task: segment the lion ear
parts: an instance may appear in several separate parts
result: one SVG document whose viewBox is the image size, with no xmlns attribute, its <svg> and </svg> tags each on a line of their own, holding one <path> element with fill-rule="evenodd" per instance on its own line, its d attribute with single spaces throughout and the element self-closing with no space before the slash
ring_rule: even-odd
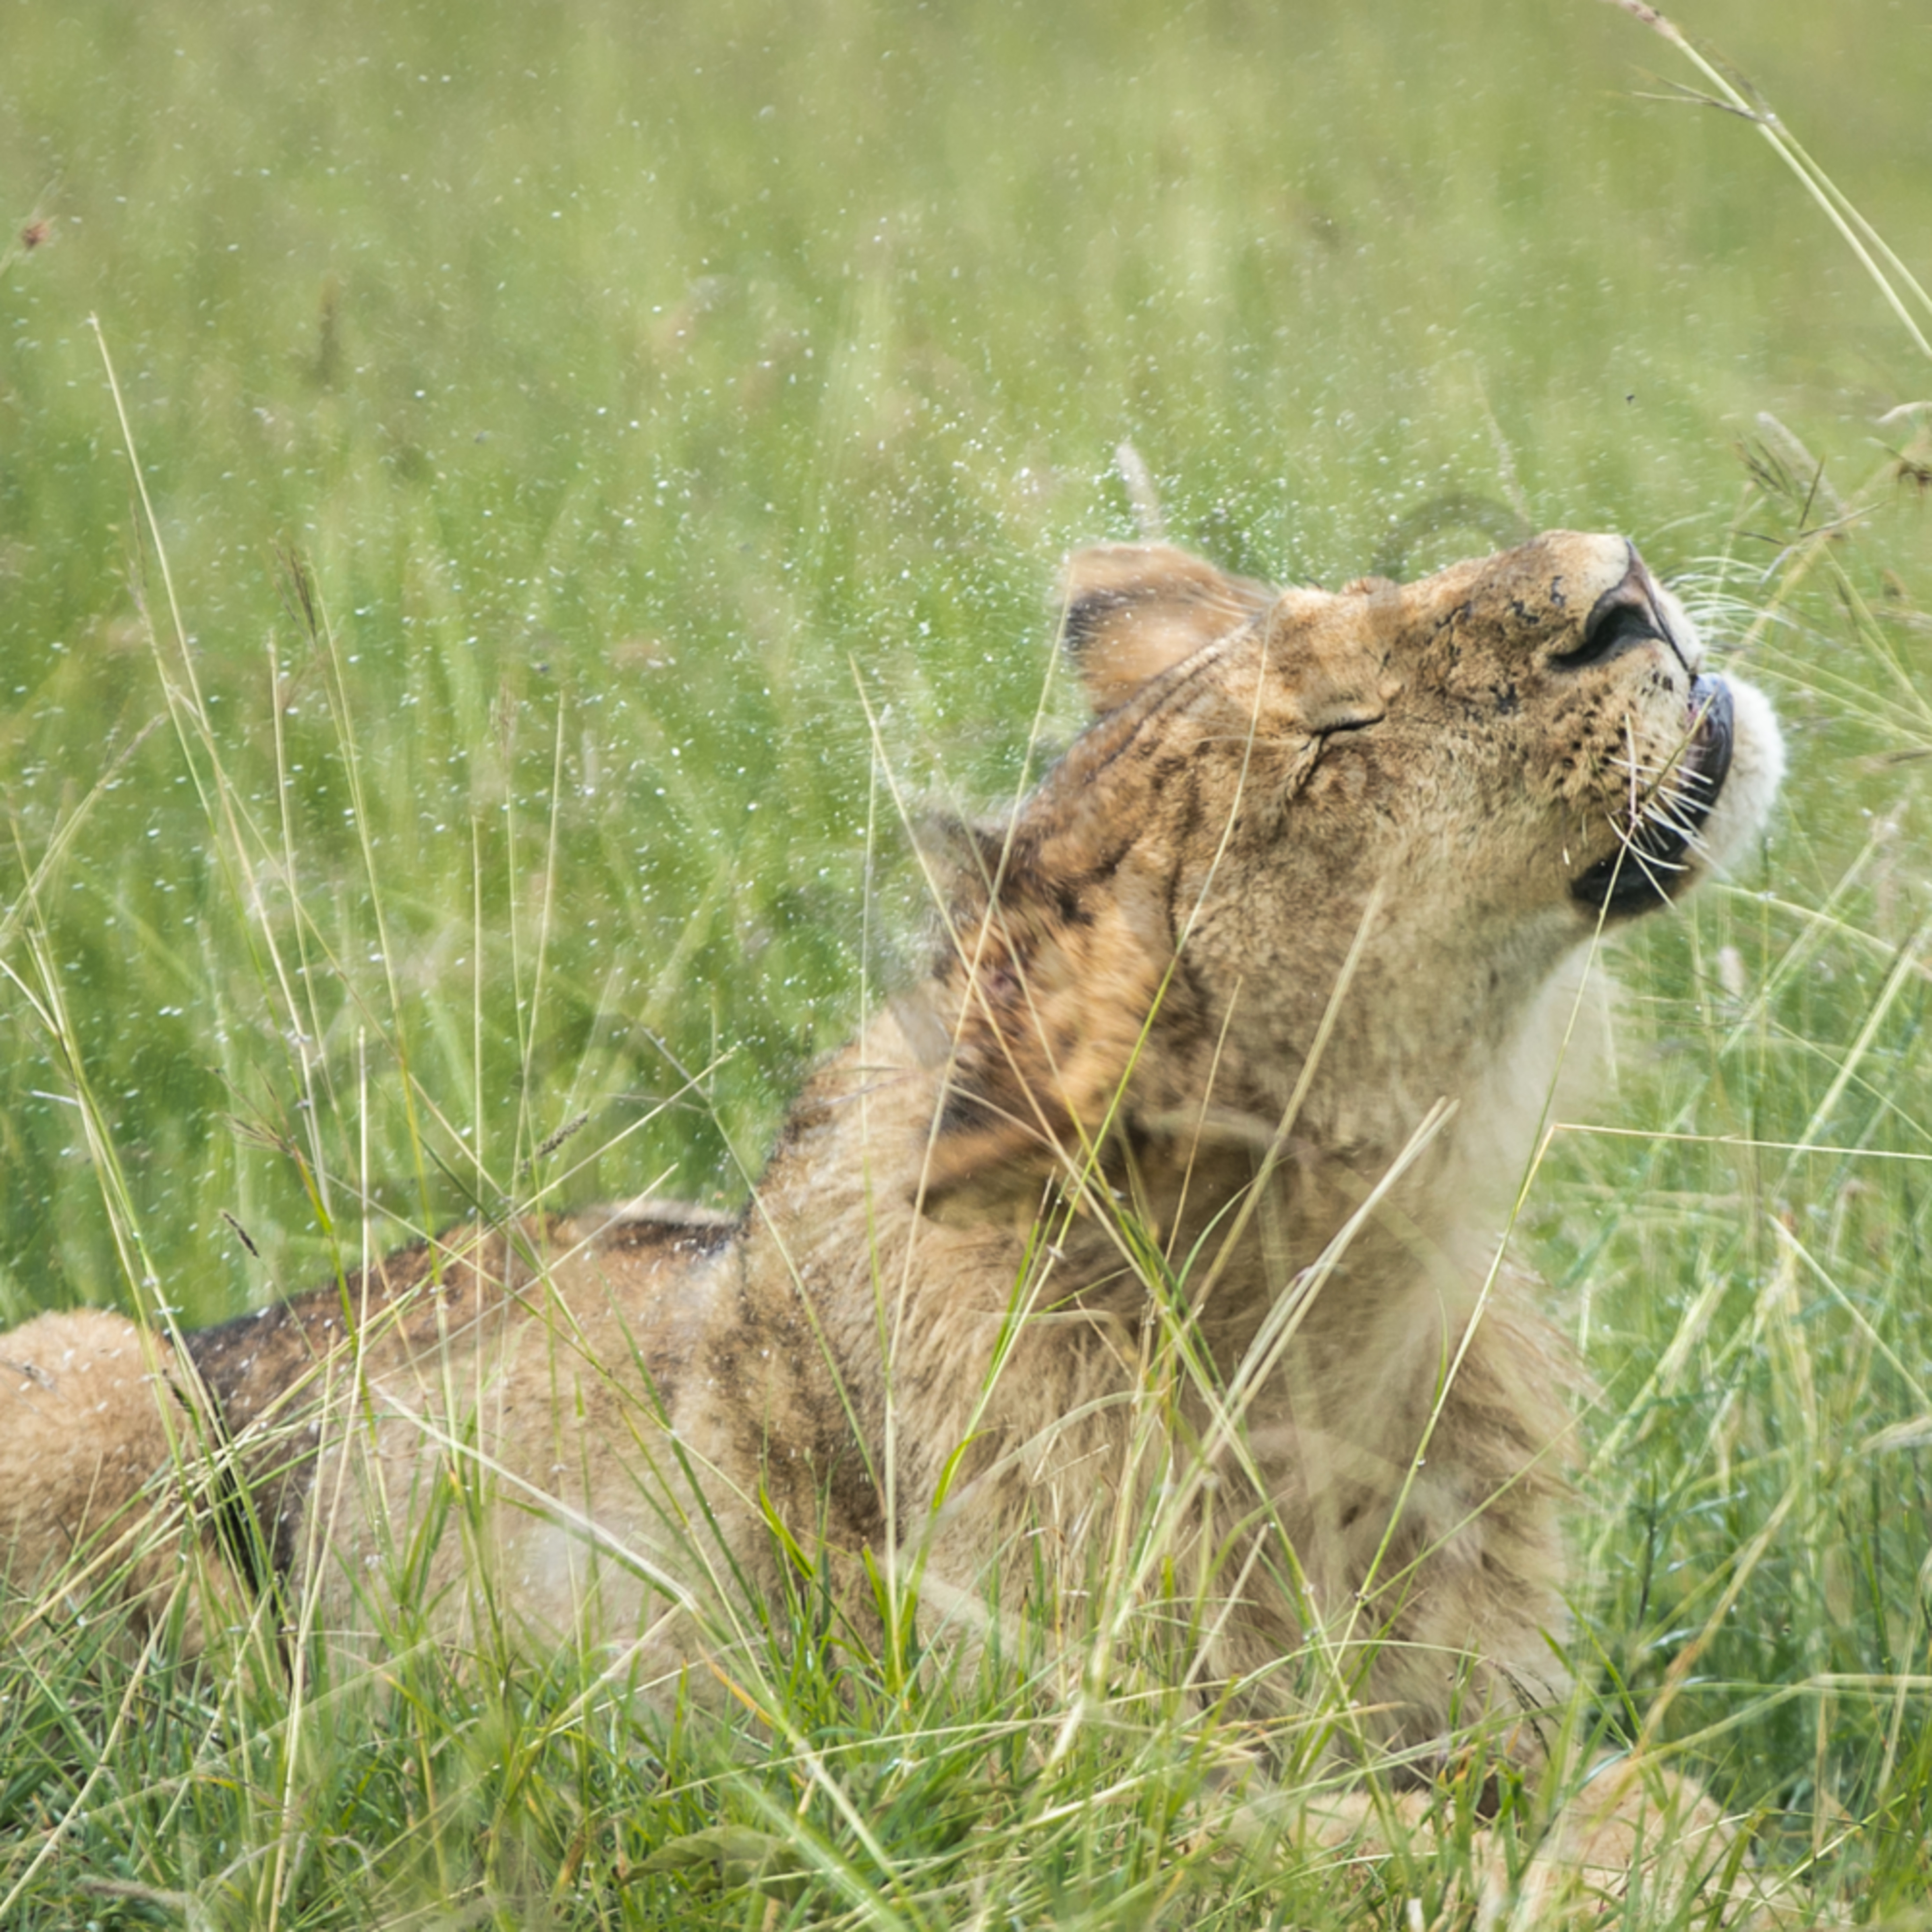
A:
<svg viewBox="0 0 1932 1932">
<path fill-rule="evenodd" d="M 1060 641 L 1083 677 L 1096 713 L 1102 716 L 1119 708 L 1148 681 L 1251 621 L 1274 604 L 1277 594 L 1264 584 L 1226 574 L 1204 560 L 1168 544 L 1150 544 L 1099 546 L 1076 553 L 1066 566 L 1062 584 Z"/>
</svg>

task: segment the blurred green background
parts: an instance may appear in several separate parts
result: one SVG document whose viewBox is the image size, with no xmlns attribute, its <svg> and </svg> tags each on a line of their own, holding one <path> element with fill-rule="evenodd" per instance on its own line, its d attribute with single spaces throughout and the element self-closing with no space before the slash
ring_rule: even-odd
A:
<svg viewBox="0 0 1932 1932">
<path fill-rule="evenodd" d="M 885 5 L 221 7 L 9 4 L 0 21 L 0 190 L 14 242 L 0 284 L 0 769 L 10 825 L 0 895 L 11 908 L 60 823 L 164 704 L 139 608 L 163 607 L 88 316 L 116 362 L 229 782 L 262 830 L 258 861 L 224 860 L 172 730 L 159 729 L 120 767 L 14 938 L 40 922 L 49 960 L 169 1299 L 206 1319 L 324 1265 L 329 1250 L 297 1166 L 233 1122 L 287 1138 L 411 1223 L 502 1198 L 536 1144 L 586 1111 L 557 1198 L 610 1195 L 652 1181 L 734 1196 L 800 1070 L 851 1024 L 865 972 L 890 974 L 920 914 L 880 759 L 911 797 L 994 803 L 1020 780 L 1046 667 L 1045 599 L 1066 547 L 1132 529 L 1112 452 L 1131 438 L 1159 481 L 1172 532 L 1245 569 L 1317 581 L 1491 547 L 1440 506 L 1473 496 L 1489 524 L 1622 528 L 1666 572 L 1729 551 L 1749 478 L 1735 448 L 1767 410 L 1857 477 L 1879 459 L 1871 419 L 1932 378 L 1844 248 L 1744 122 L 1652 97 L 1693 76 L 1665 43 L 1608 5 Z M 1688 19 L 1755 76 L 1909 260 L 1932 259 L 1926 132 L 1932 29 L 1922 9 L 1712 3 Z M 26 1000 L 0 991 L 0 1288 L 7 1308 L 128 1293 L 62 1065 Z M 286 608 L 280 555 L 304 560 L 336 640 L 339 686 Z M 254 886 L 284 946 L 309 950 L 298 1024 L 244 916 Z M 398 1050 L 442 1108 L 420 1163 L 400 1096 Z M 1069 698 L 1048 694 L 1049 736 L 1078 722 Z"/>
</svg>

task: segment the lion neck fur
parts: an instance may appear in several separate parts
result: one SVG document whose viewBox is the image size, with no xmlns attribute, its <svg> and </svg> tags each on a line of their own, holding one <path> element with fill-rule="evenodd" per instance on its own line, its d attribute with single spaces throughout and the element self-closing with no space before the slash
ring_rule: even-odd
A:
<svg viewBox="0 0 1932 1932">
<path fill-rule="evenodd" d="M 1416 1538 L 1442 1538 L 1496 1490 L 1514 1497 L 1462 1536 L 1530 1546 L 1520 1520 L 1547 1509 L 1563 1462 L 1562 1386 L 1498 1392 L 1505 1351 L 1488 1342 L 1541 1329 L 1515 1275 L 1498 1267 L 1502 1232 L 1546 1113 L 1572 1108 L 1601 1011 L 1574 952 L 1524 986 L 1498 1028 L 1494 985 L 1468 975 L 1460 1016 L 1439 979 L 1428 1007 L 1391 1012 L 1376 988 L 1376 1024 L 1336 1024 L 1286 1136 L 1280 1093 L 1242 1090 L 1217 1104 L 1211 1064 L 1150 1037 L 1142 1061 L 1167 1070 L 1143 1088 L 1127 1080 L 1112 1124 L 1083 1152 L 980 1180 L 949 1173 L 934 1154 L 954 1063 L 930 1064 L 890 1008 L 818 1075 L 789 1119 L 746 1234 L 747 1276 L 776 1303 L 808 1296 L 846 1387 L 880 1392 L 855 1419 L 877 1447 L 889 1441 L 888 1389 L 922 1418 L 918 1434 L 899 1436 L 891 1514 L 901 1538 L 946 1538 L 938 1484 L 952 1448 L 972 1436 L 975 1529 L 962 1550 L 984 1559 L 989 1516 L 1016 1538 L 1040 1515 L 1090 1522 L 1095 1493 L 1140 1485 L 1129 1424 L 1144 1388 L 1160 1290 L 1121 1238 L 1129 1217 L 1161 1252 L 1224 1384 L 1238 1376 L 1283 1297 L 1302 1295 L 1292 1348 L 1246 1385 L 1242 1421 L 1262 1478 L 1318 1588 L 1342 1601 L 1372 1556 L 1330 1520 L 1351 1507 L 1380 1534 L 1400 1493 Z M 1459 1356 L 1460 1486 L 1432 1510 L 1412 1462 L 1444 1402 L 1447 1364 Z M 883 1348 L 892 1370 L 883 1384 L 846 1367 Z M 1419 1152 L 1409 1144 L 1434 1108 L 1442 1122 Z M 1318 1280 L 1310 1275 L 1352 1220 L 1354 1229 Z M 1527 1555 L 1519 1566 L 1534 1590 L 1549 1585 Z M 1226 1232 L 1250 1192 L 1258 1197 L 1232 1240 Z M 1094 987 L 1093 1011 L 1108 1004 L 1104 980 Z M 1357 974 L 1390 964 L 1368 951 Z"/>
</svg>

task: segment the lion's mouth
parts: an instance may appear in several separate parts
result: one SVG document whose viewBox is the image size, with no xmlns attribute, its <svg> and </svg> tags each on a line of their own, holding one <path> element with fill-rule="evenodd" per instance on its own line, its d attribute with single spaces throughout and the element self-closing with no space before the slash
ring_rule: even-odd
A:
<svg viewBox="0 0 1932 1932">
<path fill-rule="evenodd" d="M 1640 914 L 1666 904 L 1689 876 L 1688 858 L 1720 794 L 1729 771 L 1733 743 L 1732 706 L 1729 689 L 1721 678 L 1701 676 L 1694 680 L 1690 698 L 1687 739 L 1666 774 L 1652 783 L 1646 794 L 1634 798 L 1620 831 L 1620 846 L 1571 881 L 1573 897 L 1612 916 Z"/>
</svg>

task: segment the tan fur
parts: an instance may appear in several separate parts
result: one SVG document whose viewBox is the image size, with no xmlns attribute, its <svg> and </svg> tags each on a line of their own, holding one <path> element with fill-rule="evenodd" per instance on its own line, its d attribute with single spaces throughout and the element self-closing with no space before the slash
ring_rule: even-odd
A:
<svg viewBox="0 0 1932 1932">
<path fill-rule="evenodd" d="M 928 1601 L 970 1622 L 1024 1599 L 1042 1548 L 1066 1578 L 1114 1538 L 1120 1509 L 1159 1516 L 1162 1576 L 1202 1591 L 1203 1674 L 1279 1705 L 1284 1659 L 1315 1655 L 1348 1687 L 1369 1736 L 1416 1743 L 1483 1709 L 1534 1708 L 1558 1694 L 1570 1369 L 1526 1278 L 1498 1263 L 1498 1234 L 1558 1075 L 1599 912 L 1572 890 L 1646 812 L 1682 807 L 1699 644 L 1623 539 L 1558 533 L 1414 584 L 1273 593 L 1160 544 L 1076 557 L 1064 596 L 1068 643 L 1102 714 L 1001 832 L 974 836 L 928 978 L 875 1015 L 808 1083 L 742 1220 L 723 1226 L 669 1205 L 447 1235 L 262 1314 L 190 1338 L 170 1372 L 190 1395 L 197 1373 L 226 1424 L 226 1480 L 252 1501 L 256 1527 L 226 1541 L 240 1570 L 316 1589 L 326 1625 L 379 1634 L 401 1592 L 452 1634 L 500 1616 L 546 1640 L 577 1631 L 664 1666 L 725 1654 L 743 1592 L 778 1586 L 784 1538 L 863 1600 L 862 1566 L 920 1565 Z M 122 1382 L 90 1426 L 63 1351 L 142 1360 L 133 1327 L 97 1313 L 44 1317 L 0 1344 L 20 1378 L 0 1431 L 16 1580 L 52 1571 L 172 1455 L 152 1382 Z M 1768 707 L 1738 686 L 1731 775 L 1682 872 L 1660 874 L 1657 902 L 1748 845 L 1769 808 L 1782 757 Z M 1602 656 L 1582 650 L 1591 614 L 1627 605 L 1646 617 Z"/>
<path fill-rule="evenodd" d="M 1615 1924 L 1628 1915 L 1633 1892 L 1657 1922 L 1684 1918 L 1702 1905 L 1701 1922 L 1754 1929 L 1816 1922 L 1786 1910 L 1775 1882 L 1763 1882 L 1741 1859 L 1734 1826 L 1698 1786 L 1645 1756 L 1600 1760 L 1573 1790 L 1562 1780 L 1546 1816 L 1516 1816 L 1510 1832 L 1478 1831 L 1470 1840 L 1474 1932 L 1576 1932 Z M 1367 1874 L 1398 1850 L 1409 1858 L 1439 1857 L 1449 1850 L 1441 1802 L 1456 1780 L 1453 1768 L 1439 1790 L 1373 1794 L 1357 1789 L 1326 1794 L 1296 1806 L 1288 1816 L 1289 1836 L 1303 1856 L 1341 1857 Z M 1259 1820 L 1237 1818 L 1234 1828 L 1244 1837 L 1258 1837 L 1269 1822 L 1264 1804 Z"/>
<path fill-rule="evenodd" d="M 181 1594 L 184 1645 L 193 1650 L 201 1644 L 201 1592 L 182 1589 L 194 1547 L 182 1532 L 187 1513 L 180 1496 L 159 1492 L 163 1479 L 194 1460 L 194 1418 L 169 1390 L 161 1370 L 169 1359 L 166 1346 L 113 1313 L 84 1310 L 39 1316 L 0 1339 L 0 1556 L 40 1570 L 58 1564 L 67 1596 L 77 1600 L 111 1581 L 146 1622 L 162 1618 Z M 223 1599 L 239 1605 L 217 1561 L 208 1568 Z"/>
</svg>

